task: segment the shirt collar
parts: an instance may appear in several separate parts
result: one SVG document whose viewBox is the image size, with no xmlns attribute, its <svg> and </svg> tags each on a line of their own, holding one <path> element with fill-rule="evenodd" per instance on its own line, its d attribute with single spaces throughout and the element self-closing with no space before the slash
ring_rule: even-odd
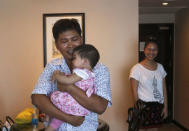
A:
<svg viewBox="0 0 189 131">
<path fill-rule="evenodd" d="M 71 72 L 67 64 L 65 59 L 63 58 L 62 57 L 62 62 L 60 66 L 62 70 L 66 73 L 69 73 L 70 75 Z"/>
</svg>

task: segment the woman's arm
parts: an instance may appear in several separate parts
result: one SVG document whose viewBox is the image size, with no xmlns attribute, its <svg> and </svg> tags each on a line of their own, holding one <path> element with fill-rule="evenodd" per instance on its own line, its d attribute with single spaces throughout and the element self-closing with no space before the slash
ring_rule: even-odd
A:
<svg viewBox="0 0 189 131">
<path fill-rule="evenodd" d="M 79 104 L 91 111 L 95 112 L 99 114 L 102 114 L 106 109 L 108 104 L 108 100 L 105 99 L 97 95 L 93 94 L 89 97 L 86 95 L 86 92 L 79 88 L 74 85 L 63 85 L 60 83 L 58 83 L 57 86 L 60 91 L 66 92 L 70 94 Z"/>
<path fill-rule="evenodd" d="M 65 122 L 69 123 L 74 126 L 78 126 L 82 124 L 84 120 L 84 117 L 75 116 L 66 114 L 59 110 L 52 104 L 47 96 L 42 94 L 32 94 L 32 104 L 36 105 L 37 108 L 50 116 L 54 117 Z"/>
<path fill-rule="evenodd" d="M 130 78 L 130 85 L 132 90 L 134 101 L 135 104 L 138 99 L 138 81 L 135 79 L 134 78 Z"/>
<path fill-rule="evenodd" d="M 166 83 L 165 77 L 163 80 L 163 90 L 164 102 L 164 106 L 162 114 L 164 118 L 165 119 L 168 115 L 168 107 L 167 96 Z"/>
</svg>

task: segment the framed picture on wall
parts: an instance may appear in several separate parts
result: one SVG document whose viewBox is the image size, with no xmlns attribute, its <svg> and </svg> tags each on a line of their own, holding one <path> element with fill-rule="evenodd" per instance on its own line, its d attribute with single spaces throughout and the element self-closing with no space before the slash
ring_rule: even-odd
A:
<svg viewBox="0 0 189 131">
<path fill-rule="evenodd" d="M 53 59 L 59 58 L 62 57 L 62 56 L 58 50 L 56 49 L 55 42 L 54 37 L 53 39 L 52 29 L 55 22 L 61 19 L 77 19 L 82 31 L 83 42 L 85 42 L 85 14 L 83 13 L 58 13 L 54 14 L 43 14 L 43 39 L 44 57 L 44 66 L 50 61 Z"/>
</svg>

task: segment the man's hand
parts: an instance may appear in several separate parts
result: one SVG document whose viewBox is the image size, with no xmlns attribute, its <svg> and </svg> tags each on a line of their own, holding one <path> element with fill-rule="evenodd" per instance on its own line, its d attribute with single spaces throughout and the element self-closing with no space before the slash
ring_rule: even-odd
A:
<svg viewBox="0 0 189 131">
<path fill-rule="evenodd" d="M 72 85 L 61 84 L 61 83 L 57 81 L 57 87 L 59 91 L 64 92 L 69 92 L 70 89 L 71 91 Z"/>
<path fill-rule="evenodd" d="M 60 70 L 55 70 L 53 73 L 52 78 L 51 76 L 51 80 L 53 83 L 56 79 L 57 81 L 57 76 L 60 75 L 65 75 L 65 73 L 63 72 L 58 71 Z"/>
<path fill-rule="evenodd" d="M 39 109 L 45 113 L 52 117 L 54 117 L 62 121 L 69 123 L 74 126 L 79 126 L 83 123 L 84 119 L 84 117 L 80 116 L 75 116 L 67 114 L 61 111 L 54 106 L 47 96 L 40 94 L 33 94 L 32 97 L 32 103 L 37 106 L 38 110 Z"/>
<path fill-rule="evenodd" d="M 85 116 L 76 116 L 70 115 L 70 121 L 67 122 L 74 126 L 80 126 L 83 122 L 85 118 L 83 117 Z"/>
<path fill-rule="evenodd" d="M 53 73 L 52 78 L 51 76 L 51 81 L 54 82 L 56 80 L 57 74 L 60 74 L 60 71 L 59 70 L 55 70 Z"/>
</svg>

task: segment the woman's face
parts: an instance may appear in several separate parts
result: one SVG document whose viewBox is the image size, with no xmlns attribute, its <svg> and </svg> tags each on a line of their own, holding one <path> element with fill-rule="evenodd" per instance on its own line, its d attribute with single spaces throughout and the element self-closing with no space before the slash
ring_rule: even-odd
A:
<svg viewBox="0 0 189 131">
<path fill-rule="evenodd" d="M 145 57 L 146 59 L 152 61 L 150 60 L 154 60 L 155 56 L 156 57 L 158 53 L 158 48 L 156 44 L 154 43 L 149 43 L 144 50 Z"/>
</svg>

